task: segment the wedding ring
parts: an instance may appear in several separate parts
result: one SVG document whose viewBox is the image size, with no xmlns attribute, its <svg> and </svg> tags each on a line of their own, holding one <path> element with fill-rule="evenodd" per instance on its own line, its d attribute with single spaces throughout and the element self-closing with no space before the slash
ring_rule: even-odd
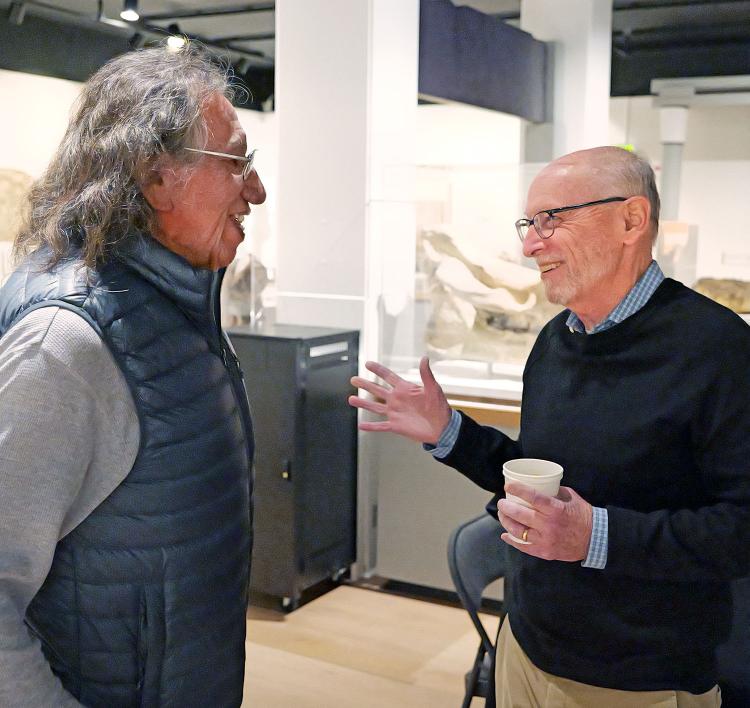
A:
<svg viewBox="0 0 750 708">
<path fill-rule="evenodd" d="M 521 538 L 524 543 L 528 542 L 527 537 L 528 539 L 528 534 L 529 530 L 527 527 L 523 532 Z"/>
</svg>

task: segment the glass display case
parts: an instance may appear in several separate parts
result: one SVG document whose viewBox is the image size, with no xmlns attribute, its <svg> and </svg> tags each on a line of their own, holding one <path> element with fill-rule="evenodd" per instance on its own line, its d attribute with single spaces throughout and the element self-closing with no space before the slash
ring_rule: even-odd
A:
<svg viewBox="0 0 750 708">
<path fill-rule="evenodd" d="M 523 214 L 526 191 L 542 164 L 488 164 L 440 166 L 424 165 L 417 168 L 416 209 L 417 222 L 414 300 L 396 316 L 383 316 L 383 350 L 385 363 L 412 381 L 419 382 L 418 363 L 421 356 L 427 353 L 439 382 L 454 399 L 473 404 L 505 404 L 520 401 L 522 368 L 539 331 L 562 308 L 547 303 L 535 264 L 523 256 L 513 222 Z M 663 222 L 654 253 L 666 275 L 684 282 L 750 319 L 750 248 L 741 223 L 715 219 L 716 204 L 740 214 L 745 185 L 750 181 L 750 165 L 746 162 L 686 161 L 683 168 L 683 188 L 680 212 L 688 218 L 683 222 Z"/>
<path fill-rule="evenodd" d="M 526 188 L 542 165 L 497 164 L 419 165 L 416 171 L 416 266 L 413 300 L 396 316 L 385 315 L 382 342 L 385 363 L 408 378 L 418 381 L 418 361 L 427 354 L 440 382 L 451 397 L 487 406 L 506 403 L 517 405 L 520 400 L 522 368 L 540 328 L 561 309 L 546 302 L 536 265 L 524 257 L 513 223 L 523 214 Z"/>
</svg>

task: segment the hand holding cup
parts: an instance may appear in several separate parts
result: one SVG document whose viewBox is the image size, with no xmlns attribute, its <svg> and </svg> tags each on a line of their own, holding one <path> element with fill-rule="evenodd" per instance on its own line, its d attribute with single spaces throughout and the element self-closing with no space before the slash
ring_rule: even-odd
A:
<svg viewBox="0 0 750 708">
<path fill-rule="evenodd" d="M 503 474 L 506 480 L 515 481 L 530 487 L 540 493 L 553 497 L 558 493 L 564 469 L 559 464 L 547 460 L 532 458 L 521 458 L 507 461 L 503 466 Z M 530 504 L 522 498 L 508 493 L 506 499 L 530 508 Z M 509 533 L 510 537 L 515 541 L 522 544 L 528 544 L 529 540 L 519 538 Z"/>
<path fill-rule="evenodd" d="M 499 519 L 507 531 L 500 537 L 506 542 L 524 553 L 546 560 L 571 561 L 582 561 L 587 557 L 591 541 L 593 514 L 593 507 L 571 488 L 559 485 L 563 468 L 550 467 L 556 463 L 529 459 L 506 462 L 510 470 L 504 470 L 506 497 L 498 502 Z"/>
</svg>

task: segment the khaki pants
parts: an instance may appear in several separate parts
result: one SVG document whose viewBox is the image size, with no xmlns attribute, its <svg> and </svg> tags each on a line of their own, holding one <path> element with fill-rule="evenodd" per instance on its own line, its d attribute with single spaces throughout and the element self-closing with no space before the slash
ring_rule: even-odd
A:
<svg viewBox="0 0 750 708">
<path fill-rule="evenodd" d="M 719 708 L 722 702 L 718 685 L 700 696 L 683 691 L 651 691 L 641 692 L 617 690 L 593 686 L 554 676 L 536 668 L 517 643 L 510 629 L 510 623 L 506 617 L 498 637 L 496 674 L 496 708 Z"/>
</svg>

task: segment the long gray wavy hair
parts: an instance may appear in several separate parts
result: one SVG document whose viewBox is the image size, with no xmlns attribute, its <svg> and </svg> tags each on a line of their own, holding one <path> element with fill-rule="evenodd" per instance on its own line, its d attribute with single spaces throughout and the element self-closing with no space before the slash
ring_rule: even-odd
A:
<svg viewBox="0 0 750 708">
<path fill-rule="evenodd" d="M 154 232 L 155 214 L 141 192 L 141 186 L 149 183 L 166 156 L 184 163 L 195 162 L 194 153 L 183 151 L 184 147 L 199 145 L 206 132 L 202 111 L 204 100 L 218 92 L 231 100 L 234 94 L 229 73 L 201 47 L 191 43 L 176 53 L 163 47 L 145 49 L 124 54 L 107 63 L 86 82 L 64 137 L 45 173 L 32 187 L 26 217 L 15 242 L 14 251 L 17 259 L 44 245 L 50 248 L 49 268 L 78 248 L 85 265 L 94 267 L 109 258 L 135 232 Z"/>
</svg>

